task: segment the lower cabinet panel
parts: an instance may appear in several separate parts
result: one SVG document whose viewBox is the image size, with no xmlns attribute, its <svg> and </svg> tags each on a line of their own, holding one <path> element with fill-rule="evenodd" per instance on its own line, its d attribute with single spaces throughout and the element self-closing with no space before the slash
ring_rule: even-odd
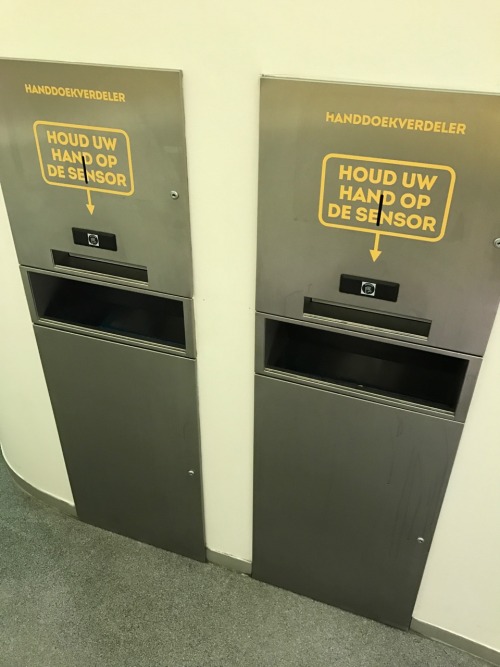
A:
<svg viewBox="0 0 500 667">
<path fill-rule="evenodd" d="M 34 325 L 36 336 L 79 518 L 96 526 L 199 560 L 205 560 L 196 379 L 196 365 L 194 360 Z"/>
<path fill-rule="evenodd" d="M 461 433 L 463 424 L 276 379 L 257 375 L 255 387 L 255 445 L 253 574 L 255 578 L 400 628 L 408 628 L 417 593 Z"/>
</svg>

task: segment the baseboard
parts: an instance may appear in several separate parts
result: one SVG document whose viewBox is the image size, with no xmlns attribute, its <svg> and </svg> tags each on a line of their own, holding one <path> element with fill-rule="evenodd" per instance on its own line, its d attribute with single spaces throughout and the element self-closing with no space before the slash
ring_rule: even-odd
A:
<svg viewBox="0 0 500 667">
<path fill-rule="evenodd" d="M 472 655 L 480 658 L 496 666 L 500 666 L 500 651 L 493 649 L 444 629 L 413 618 L 409 629 L 424 636 L 448 645 L 462 650 Z"/>
<path fill-rule="evenodd" d="M 230 555 L 214 551 L 207 548 L 206 553 L 207 561 L 213 564 L 221 566 L 227 569 L 235 571 L 244 574 L 251 574 L 251 562 L 231 556 Z"/>
<path fill-rule="evenodd" d="M 52 507 L 65 514 L 73 517 L 77 517 L 75 506 L 65 501 L 53 496 L 35 487 L 25 480 L 14 471 L 3 454 L 0 450 L 3 459 L 7 469 L 18 487 L 24 492 L 33 497 L 40 500 L 45 504 Z"/>
</svg>

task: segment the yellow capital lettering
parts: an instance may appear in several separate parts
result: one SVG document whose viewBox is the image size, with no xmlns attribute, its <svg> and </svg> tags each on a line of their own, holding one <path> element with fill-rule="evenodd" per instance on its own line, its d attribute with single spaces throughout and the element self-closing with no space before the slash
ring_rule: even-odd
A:
<svg viewBox="0 0 500 667">
<path fill-rule="evenodd" d="M 411 193 L 405 193 L 400 199 L 401 204 L 404 208 L 409 209 L 415 207 L 416 201 L 416 196 Z"/>
<path fill-rule="evenodd" d="M 384 197 L 384 204 L 386 205 L 390 205 L 394 204 L 396 197 L 395 193 L 391 191 L 385 190 L 383 191 Z"/>
<path fill-rule="evenodd" d="M 359 222 L 366 222 L 367 220 L 367 208 L 363 207 L 359 207 L 356 211 L 356 220 Z"/>
<path fill-rule="evenodd" d="M 339 198 L 342 199 L 352 200 L 352 186 L 349 186 L 341 185 L 340 189 Z"/>
<path fill-rule="evenodd" d="M 422 222 L 422 218 L 419 215 L 415 214 L 411 214 L 413 215 L 409 215 L 406 222 L 408 227 L 411 229 L 417 229 L 421 226 Z"/>
<path fill-rule="evenodd" d="M 330 203 L 328 209 L 328 217 L 332 218 L 336 218 L 340 215 L 341 209 L 339 205 L 338 204 Z"/>
<path fill-rule="evenodd" d="M 339 170 L 339 180 L 346 178 L 346 180 L 351 180 L 352 178 L 352 166 L 350 166 L 340 165 Z"/>
<path fill-rule="evenodd" d="M 54 165 L 48 164 L 47 167 L 47 171 L 49 176 L 53 177 L 57 177 L 63 179 L 65 178 L 65 170 L 64 166 L 60 165 Z"/>
<path fill-rule="evenodd" d="M 405 215 L 403 212 L 399 211 L 397 212 L 396 212 L 394 217 L 393 220 L 394 225 L 398 227 L 403 227 L 405 224 L 406 218 L 405 220 Z"/>
<path fill-rule="evenodd" d="M 423 231 L 429 231 L 434 232 L 435 230 L 436 220 L 434 217 L 428 216 L 424 216 L 423 223 L 423 228 L 422 226 Z"/>
<path fill-rule="evenodd" d="M 417 173 L 417 179 L 419 188 L 423 190 L 425 189 L 428 190 L 432 189 L 438 177 L 435 173 L 432 177 L 428 175 L 424 176 L 422 173 Z"/>
<path fill-rule="evenodd" d="M 417 201 L 417 209 L 420 209 L 429 205 L 431 200 L 431 199 L 428 195 L 424 195 L 422 194 L 418 196 Z"/>
</svg>

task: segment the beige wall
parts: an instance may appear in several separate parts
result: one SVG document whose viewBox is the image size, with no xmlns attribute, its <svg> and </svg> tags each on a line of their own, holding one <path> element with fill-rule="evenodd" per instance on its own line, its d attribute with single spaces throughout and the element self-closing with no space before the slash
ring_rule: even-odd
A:
<svg viewBox="0 0 500 667">
<path fill-rule="evenodd" d="M 195 272 L 195 293 L 207 537 L 209 548 L 245 559 L 251 558 L 253 347 L 258 130 L 258 79 L 261 74 L 499 92 L 500 4 L 494 0 L 420 0 L 414 4 L 395 0 L 307 0 L 166 0 L 162 1 L 96 0 L 69 4 L 65 1 L 8 3 L 2 0 L 0 56 L 183 69 Z M 500 488 L 494 476 L 500 465 L 500 432 L 495 417 L 495 398 L 500 357 L 500 328 L 497 324 L 487 356 L 414 614 L 422 620 L 500 649 L 499 575 L 494 560 L 499 551 Z M 21 288 L 4 210 L 0 209 L 0 264 L 3 279 L 0 366 L 0 435 L 7 455 L 18 472 L 43 489 L 69 500 L 70 496 Z"/>
</svg>

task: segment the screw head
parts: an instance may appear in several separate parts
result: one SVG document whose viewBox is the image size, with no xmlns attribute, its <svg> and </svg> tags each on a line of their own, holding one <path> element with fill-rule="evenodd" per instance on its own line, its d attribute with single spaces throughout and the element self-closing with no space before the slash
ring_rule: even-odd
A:
<svg viewBox="0 0 500 667">
<path fill-rule="evenodd" d="M 417 540 L 417 541 L 419 544 L 423 544 L 425 541 L 426 540 L 422 537 L 418 537 Z"/>
<path fill-rule="evenodd" d="M 179 197 L 179 193 L 177 191 L 173 190 L 170 193 L 171 198 L 175 200 L 177 200 Z"/>
<path fill-rule="evenodd" d="M 194 470 L 189 470 L 188 473 L 189 476 L 194 476 L 195 474 Z"/>
</svg>

